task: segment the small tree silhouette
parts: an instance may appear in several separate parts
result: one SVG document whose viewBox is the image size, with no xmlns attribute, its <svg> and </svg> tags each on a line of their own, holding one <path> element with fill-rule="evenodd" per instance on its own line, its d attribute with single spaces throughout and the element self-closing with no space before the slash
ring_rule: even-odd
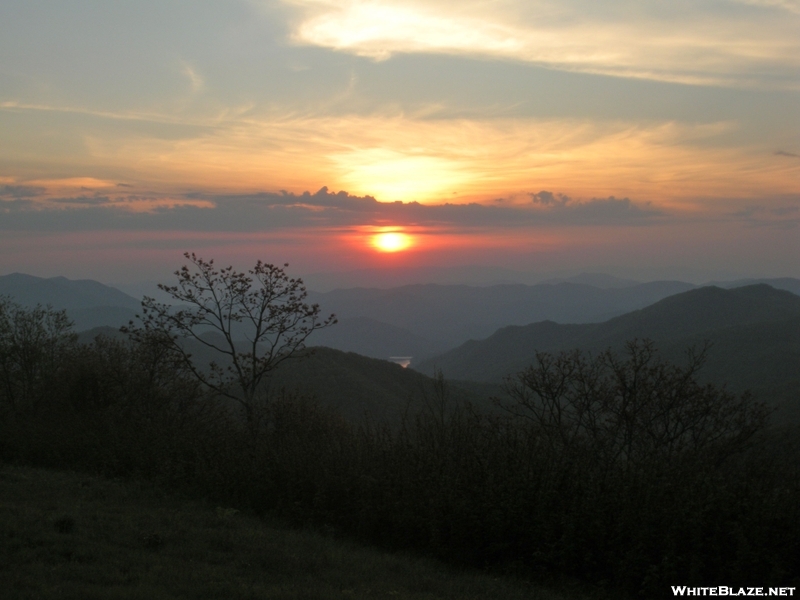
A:
<svg viewBox="0 0 800 600">
<path fill-rule="evenodd" d="M 253 421 L 257 393 L 268 374 L 284 361 L 297 355 L 305 346 L 305 341 L 314 331 L 337 323 L 334 314 L 322 320 L 318 304 L 306 304 L 307 291 L 301 279 L 290 279 L 285 271 L 287 264 L 281 267 L 259 261 L 247 273 L 235 271 L 232 266 L 216 269 L 213 260 L 206 261 L 192 253 L 184 253 L 190 263 L 174 273 L 179 281 L 173 286 L 159 284 L 159 288 L 170 295 L 178 304 L 173 306 L 145 296 L 142 302 L 141 327 L 132 322 L 123 330 L 138 339 L 162 344 L 176 354 L 200 382 L 212 390 L 239 403 L 243 407 L 248 423 Z M 203 366 L 196 364 L 187 344 L 189 339 L 214 351 L 224 358 L 226 364 L 220 365 L 214 360 Z"/>
</svg>

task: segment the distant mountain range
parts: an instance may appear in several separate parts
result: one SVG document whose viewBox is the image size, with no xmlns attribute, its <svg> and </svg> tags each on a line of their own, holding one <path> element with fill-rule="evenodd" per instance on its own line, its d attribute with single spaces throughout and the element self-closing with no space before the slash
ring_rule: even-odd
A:
<svg viewBox="0 0 800 600">
<path fill-rule="evenodd" d="M 58 309 L 85 309 L 103 306 L 121 307 L 136 310 L 140 305 L 140 301 L 116 289 L 93 280 L 70 280 L 64 277 L 42 278 L 19 273 L 0 276 L 0 295 L 9 296 L 22 305 L 30 306 L 38 304 L 50 305 Z"/>
<path fill-rule="evenodd" d="M 562 323 L 598 323 L 650 305 L 672 295 L 699 288 L 693 284 L 677 281 L 638 283 L 595 274 L 587 274 L 574 279 L 595 281 L 598 285 L 565 281 L 532 285 L 498 285 L 483 287 L 452 285 L 411 285 L 388 289 L 366 288 L 343 289 L 324 293 L 311 293 L 309 299 L 320 304 L 325 313 L 334 312 L 340 319 L 342 326 L 333 328 L 316 338 L 314 342 L 341 349 L 357 351 L 354 340 L 359 339 L 360 349 L 368 344 L 351 329 L 355 324 L 345 322 L 349 319 L 370 319 L 373 326 L 369 336 L 370 342 L 383 348 L 396 347 L 395 354 L 403 353 L 414 357 L 413 364 L 472 339 L 483 339 L 506 325 L 523 325 L 546 320 Z M 787 278 L 759 281 L 800 295 L 800 280 Z M 725 282 L 721 287 L 737 287 L 757 281 Z M 378 322 L 396 328 L 379 330 Z M 366 355 L 384 358 L 389 355 L 370 353 Z"/>
<path fill-rule="evenodd" d="M 0 276 L 0 296 L 7 296 L 23 306 L 48 305 L 60 310 L 65 309 L 75 325 L 75 329 L 79 331 L 101 326 L 111 326 L 118 327 L 128 323 L 140 308 L 140 301 L 116 289 L 93 280 L 70 280 L 64 277 L 44 278 L 18 273 Z"/>
<path fill-rule="evenodd" d="M 535 285 L 505 284 L 480 287 L 461 285 L 410 285 L 386 289 L 370 288 L 339 289 L 324 293 L 310 292 L 309 301 L 319 303 L 324 314 L 335 313 L 340 320 L 336 326 L 314 333 L 311 343 L 382 359 L 392 356 L 412 356 L 412 366 L 473 339 L 486 338 L 502 327 L 528 324 L 548 320 L 560 323 L 597 323 L 650 305 L 669 296 L 697 288 L 694 284 L 677 281 L 638 282 L 595 273 L 585 273 L 568 279 L 559 279 Z M 23 305 L 49 304 L 56 308 L 67 310 L 78 331 L 100 326 L 120 327 L 130 321 L 140 309 L 140 300 L 111 287 L 89 279 L 76 281 L 60 277 L 46 279 L 17 273 L 0 277 L 0 295 L 7 295 Z M 800 295 L 800 280 L 785 278 L 720 283 L 720 287 L 734 287 L 761 281 Z"/>
<path fill-rule="evenodd" d="M 576 276 L 568 277 L 549 278 L 537 282 L 538 285 L 547 284 L 570 283 L 588 285 L 603 289 L 632 287 L 641 284 L 642 282 L 630 279 L 621 278 L 601 273 L 582 273 Z"/>
<path fill-rule="evenodd" d="M 277 374 L 273 384 L 310 393 L 352 414 L 395 415 L 426 388 L 430 394 L 433 370 L 440 367 L 462 397 L 478 403 L 497 393 L 504 377 L 522 370 L 534 361 L 536 352 L 582 348 L 593 352 L 620 347 L 631 338 L 655 339 L 664 357 L 680 361 L 687 346 L 712 342 L 703 376 L 708 382 L 727 383 L 733 391 L 752 389 L 759 397 L 781 407 L 778 417 L 780 421 L 800 421 L 800 279 L 763 280 L 774 286 L 743 281 L 705 287 L 674 281 L 630 284 L 600 277 L 596 286 L 566 281 L 534 285 L 500 285 L 481 287 L 450 285 L 414 285 L 384 290 L 361 288 L 309 294 L 309 301 L 321 303 L 324 314 L 336 312 L 340 322 L 335 326 L 315 333 L 309 341 L 319 347 L 313 357 Z M 79 331 L 106 325 L 108 334 L 131 319 L 140 308 L 139 300 L 92 280 L 73 281 L 60 277 L 46 279 L 20 274 L 0 276 L 0 293 L 24 305 L 47 304 L 67 311 Z M 403 369 L 386 361 L 390 356 L 414 356 L 410 369 Z"/>
<path fill-rule="evenodd" d="M 654 282 L 626 288 L 603 289 L 583 284 L 564 283 L 534 285 L 498 285 L 486 287 L 427 285 L 412 285 L 384 290 L 361 288 L 334 291 L 323 294 L 310 294 L 311 300 L 341 318 L 361 317 L 395 326 L 428 341 L 428 346 L 414 355 L 417 359 L 434 354 L 441 347 L 453 347 L 467 340 L 487 337 L 501 327 L 514 324 L 520 325 L 548 319 L 560 322 L 596 322 L 645 306 L 665 297 L 695 287 L 681 282 Z"/>
<path fill-rule="evenodd" d="M 761 284 L 727 290 L 717 287 L 703 287 L 668 297 L 647 307 L 600 323 L 588 324 L 560 324 L 550 321 L 501 328 L 486 339 L 467 342 L 457 348 L 417 364 L 415 369 L 431 375 L 436 367 L 448 378 L 500 384 L 506 376 L 522 371 L 534 362 L 537 352 L 555 352 L 577 348 L 595 352 L 610 348 L 620 350 L 626 341 L 637 338 L 654 340 L 666 358 L 680 362 L 687 347 L 711 343 L 706 366 L 701 376 L 707 381 L 718 384 L 727 383 L 734 392 L 750 389 L 766 402 L 781 407 L 777 417 L 781 421 L 800 422 L 800 295 Z"/>
<path fill-rule="evenodd" d="M 320 330 L 314 333 L 310 340 L 315 346 L 323 346 L 360 354 L 368 357 L 384 359 L 394 356 L 404 356 L 415 357 L 426 356 L 449 349 L 447 344 L 433 341 L 412 332 L 405 328 L 367 317 L 356 316 L 347 318 L 340 318 L 335 326 Z"/>
</svg>

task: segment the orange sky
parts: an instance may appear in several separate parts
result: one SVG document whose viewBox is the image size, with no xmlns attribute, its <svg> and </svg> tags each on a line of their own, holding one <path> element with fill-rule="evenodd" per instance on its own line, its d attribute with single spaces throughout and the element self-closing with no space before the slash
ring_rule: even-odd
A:
<svg viewBox="0 0 800 600">
<path fill-rule="evenodd" d="M 0 225 L 3 232 L 0 270 L 131 278 L 156 276 L 189 249 L 245 260 L 292 261 L 306 273 L 367 267 L 489 265 L 528 272 L 605 268 L 620 273 L 680 273 L 799 274 L 800 164 L 800 6 L 796 0 L 733 0 L 642 4 L 632 12 L 624 1 L 552 0 L 464 2 L 456 14 L 444 0 L 234 0 L 223 4 L 149 0 L 127 5 L 78 0 L 69 6 L 9 0 L 0 7 Z M 381 254 L 367 233 L 391 227 L 410 236 L 407 250 Z"/>
</svg>

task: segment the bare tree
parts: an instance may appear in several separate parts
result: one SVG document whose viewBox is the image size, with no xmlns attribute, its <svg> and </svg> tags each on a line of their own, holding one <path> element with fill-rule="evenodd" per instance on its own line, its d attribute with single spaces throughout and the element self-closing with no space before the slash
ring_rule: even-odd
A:
<svg viewBox="0 0 800 600">
<path fill-rule="evenodd" d="M 253 420 L 257 393 L 268 374 L 284 361 L 296 356 L 305 346 L 305 341 L 314 331 L 337 323 L 334 314 L 322 319 L 318 304 L 306 304 L 307 291 L 301 279 L 290 279 L 285 271 L 287 264 L 281 267 L 259 261 L 247 273 L 235 271 L 232 266 L 216 269 L 213 260 L 206 261 L 192 253 L 184 253 L 190 263 L 174 273 L 179 281 L 173 286 L 159 284 L 159 288 L 177 301 L 175 306 L 159 302 L 148 296 L 142 302 L 141 326 L 130 325 L 125 331 L 140 339 L 155 340 L 167 347 L 179 357 L 199 381 L 216 392 L 241 404 L 249 421 Z M 219 354 L 224 364 L 212 361 L 205 365 L 196 364 L 190 351 L 191 341 Z"/>
</svg>

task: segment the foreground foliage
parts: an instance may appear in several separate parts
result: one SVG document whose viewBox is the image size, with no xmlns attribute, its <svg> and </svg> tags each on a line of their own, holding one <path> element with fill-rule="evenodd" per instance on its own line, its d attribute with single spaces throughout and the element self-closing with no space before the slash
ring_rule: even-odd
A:
<svg viewBox="0 0 800 600">
<path fill-rule="evenodd" d="M 56 467 L 79 468 L 109 475 L 144 477 L 228 507 L 279 516 L 301 526 L 309 526 L 394 549 L 413 550 L 472 567 L 489 568 L 549 582 L 580 581 L 599 590 L 649 598 L 670 597 L 670 585 L 780 586 L 800 584 L 800 465 L 797 433 L 764 430 L 765 409 L 750 398 L 695 383 L 700 354 L 681 367 L 662 362 L 650 343 L 630 343 L 626 354 L 539 356 L 538 362 L 509 382 L 512 402 L 505 401 L 506 414 L 485 414 L 451 402 L 441 377 L 434 396 L 425 399 L 426 411 L 395 424 L 351 423 L 305 400 L 285 393 L 253 406 L 246 420 L 219 396 L 209 396 L 180 360 L 147 340 L 116 342 L 100 339 L 93 344 L 65 350 L 54 373 L 40 383 L 46 392 L 31 406 L 0 402 L 0 455 L 3 459 Z"/>
<path fill-rule="evenodd" d="M 0 398 L 4 407 L 12 411 L 26 410 L 37 406 L 49 391 L 48 386 L 59 366 L 61 359 L 74 344 L 76 337 L 71 330 L 71 325 L 65 311 L 56 311 L 47 307 L 37 306 L 31 309 L 27 309 L 0 295 Z"/>
</svg>

